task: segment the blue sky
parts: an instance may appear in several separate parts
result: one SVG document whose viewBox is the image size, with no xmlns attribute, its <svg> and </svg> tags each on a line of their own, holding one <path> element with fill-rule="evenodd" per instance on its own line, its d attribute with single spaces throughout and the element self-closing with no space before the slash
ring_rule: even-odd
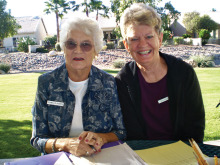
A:
<svg viewBox="0 0 220 165">
<path fill-rule="evenodd" d="M 7 2 L 7 9 L 11 9 L 11 13 L 14 17 L 29 16 L 41 16 L 44 18 L 46 26 L 47 26 L 49 33 L 53 33 L 56 32 L 56 28 L 55 17 L 53 14 L 48 15 L 44 14 L 43 10 L 45 9 L 45 4 L 44 2 L 48 0 L 6 0 Z M 211 11 L 213 7 L 214 8 L 220 13 L 220 0 L 205 0 L 207 1 L 199 0 L 162 0 L 161 6 L 162 4 L 162 7 L 164 3 L 167 2 L 171 1 L 171 3 L 174 7 L 177 10 L 181 12 L 190 12 L 195 11 L 202 12 L 206 12 Z M 103 0 L 103 2 L 107 3 L 110 1 L 108 0 Z M 83 0 L 77 0 L 78 1 L 76 2 L 81 1 Z"/>
</svg>

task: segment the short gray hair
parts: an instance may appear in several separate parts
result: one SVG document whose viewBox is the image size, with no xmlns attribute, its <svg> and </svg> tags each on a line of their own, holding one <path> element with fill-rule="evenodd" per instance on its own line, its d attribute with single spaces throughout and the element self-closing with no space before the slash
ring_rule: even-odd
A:
<svg viewBox="0 0 220 165">
<path fill-rule="evenodd" d="M 78 30 L 83 32 L 88 35 L 92 37 L 94 44 L 95 50 L 97 54 L 102 50 L 103 44 L 103 32 L 99 25 L 97 21 L 92 19 L 93 18 L 86 17 L 82 16 L 84 17 L 70 17 L 66 20 L 65 21 L 61 27 L 60 36 L 60 45 L 62 50 L 64 50 L 65 43 L 67 39 L 67 34 L 73 30 Z"/>
<path fill-rule="evenodd" d="M 128 26 L 133 24 L 142 25 L 148 25 L 154 27 L 157 33 L 159 34 L 161 29 L 161 26 L 162 22 L 160 17 L 157 13 L 153 8 L 142 3 L 135 3 L 125 10 L 120 19 L 120 25 L 121 33 L 124 39 L 126 39 L 127 30 Z"/>
</svg>

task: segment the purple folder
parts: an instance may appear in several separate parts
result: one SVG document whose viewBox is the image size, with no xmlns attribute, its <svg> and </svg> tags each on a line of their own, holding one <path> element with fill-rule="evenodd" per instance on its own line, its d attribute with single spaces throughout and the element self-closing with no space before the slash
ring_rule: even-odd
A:
<svg viewBox="0 0 220 165">
<path fill-rule="evenodd" d="M 58 160 L 60 156 L 64 153 L 69 157 L 70 154 L 62 151 L 62 152 L 53 153 L 41 156 L 30 158 L 26 158 L 12 162 L 7 162 L 3 164 L 6 165 L 24 165 L 28 164 L 35 165 L 54 165 L 54 163 Z M 113 142 L 107 143 L 102 146 L 102 150 L 103 149 L 115 146 L 120 144 L 124 142 L 121 141 L 117 141 Z"/>
<path fill-rule="evenodd" d="M 26 158 L 12 162 L 7 162 L 3 164 L 5 165 L 29 165 L 27 164 L 36 165 L 54 165 L 54 164 L 60 156 L 64 153 L 66 152 L 56 152 L 58 153 L 54 153 L 41 156 L 30 158 Z"/>
</svg>

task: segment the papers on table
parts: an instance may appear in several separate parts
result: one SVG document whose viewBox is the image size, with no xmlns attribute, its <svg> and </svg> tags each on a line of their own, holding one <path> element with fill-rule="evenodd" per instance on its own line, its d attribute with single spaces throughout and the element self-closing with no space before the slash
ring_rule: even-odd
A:
<svg viewBox="0 0 220 165">
<path fill-rule="evenodd" d="M 116 146 L 103 149 L 100 153 L 96 154 L 91 155 L 93 156 L 85 157 L 77 157 L 71 154 L 69 158 L 74 162 L 74 165 L 116 165 L 148 165 L 125 143 L 124 143 Z"/>
<path fill-rule="evenodd" d="M 181 141 L 178 141 L 178 142 L 161 146 L 148 149 L 140 150 L 136 150 L 135 152 L 146 162 L 150 165 L 156 164 L 171 165 L 196 165 L 198 164 L 196 159 L 193 153 L 193 149 L 189 146 Z"/>
<path fill-rule="evenodd" d="M 68 153 L 64 152 L 55 153 L 42 156 L 38 157 L 21 160 L 15 162 L 5 163 L 7 165 L 11 164 L 20 165 L 26 164 L 55 165 L 95 165 L 157 165 L 187 165 L 198 165 L 197 161 L 193 153 L 193 149 L 189 146 L 181 141 L 178 142 L 161 146 L 148 149 L 140 150 L 133 151 L 126 143 L 121 144 L 117 143 L 119 145 L 109 145 L 108 148 L 104 148 L 101 152 L 88 157 L 77 157 Z"/>
</svg>

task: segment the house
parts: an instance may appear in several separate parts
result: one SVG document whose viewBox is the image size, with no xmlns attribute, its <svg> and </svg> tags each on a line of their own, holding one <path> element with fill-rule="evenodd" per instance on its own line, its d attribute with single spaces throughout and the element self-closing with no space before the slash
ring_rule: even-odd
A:
<svg viewBox="0 0 220 165">
<path fill-rule="evenodd" d="M 48 33 L 45 25 L 43 19 L 37 16 L 33 17 L 27 16 L 29 17 L 17 17 L 16 20 L 17 22 L 21 27 L 18 31 L 17 35 L 12 36 L 14 37 L 5 38 L 3 41 L 3 47 L 7 48 L 6 49 L 6 50 L 13 51 L 17 46 L 17 42 L 19 39 L 20 38 L 25 37 L 29 37 L 33 39 L 38 45 L 40 45 L 42 40 L 48 35 Z"/>
<path fill-rule="evenodd" d="M 208 43 L 219 44 L 220 44 L 220 12 L 216 11 L 217 12 L 204 12 L 200 13 L 200 17 L 204 16 L 205 15 L 209 15 L 211 19 L 215 21 L 218 25 L 218 29 L 214 31 L 211 32 L 211 38 L 210 38 Z M 183 23 L 182 22 L 182 18 L 183 20 L 184 13 L 182 13 L 180 18 L 177 22 L 173 22 L 170 27 L 173 32 L 174 36 L 182 36 L 182 35 L 187 33 L 186 29 Z M 192 36 L 195 37 L 199 37 L 197 36 Z"/>
</svg>

